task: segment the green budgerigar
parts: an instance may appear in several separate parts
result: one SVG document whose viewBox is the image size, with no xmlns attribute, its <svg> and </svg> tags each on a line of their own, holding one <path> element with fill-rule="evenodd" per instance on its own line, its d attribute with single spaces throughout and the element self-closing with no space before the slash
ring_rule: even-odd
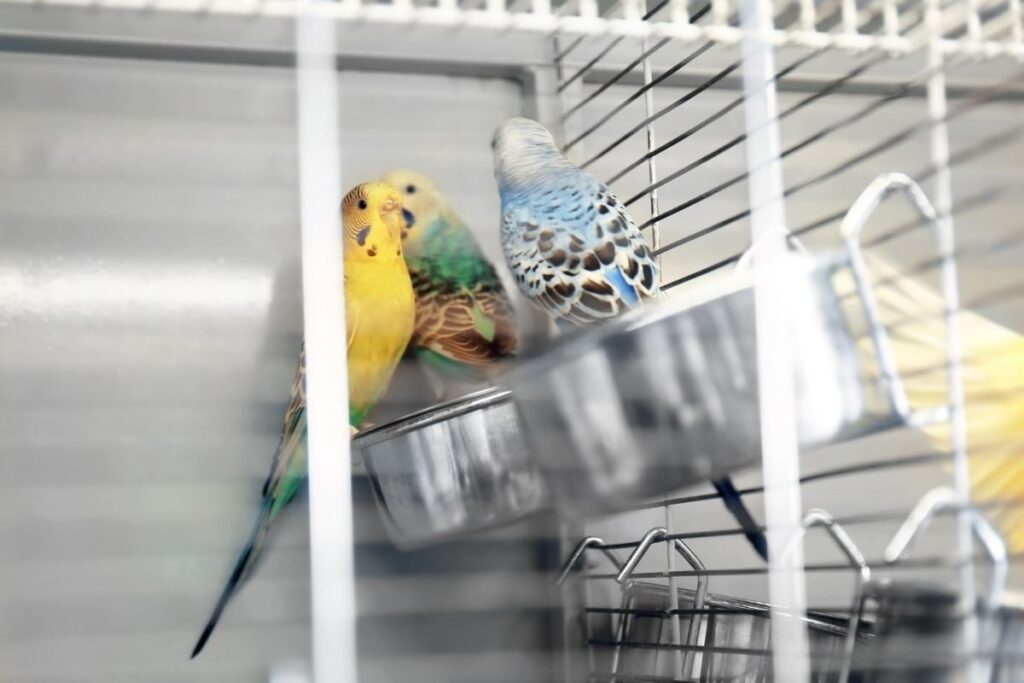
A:
<svg viewBox="0 0 1024 683">
<path fill-rule="evenodd" d="M 440 396 L 445 396 L 455 382 L 475 382 L 484 379 L 495 363 L 512 356 L 517 349 L 518 339 L 513 306 L 494 268 L 478 245 L 471 230 L 453 209 L 446 198 L 432 181 L 421 173 L 408 170 L 396 170 L 385 175 L 384 180 L 402 192 L 406 227 L 403 233 L 403 248 L 416 296 L 415 330 L 410 346 Z"/>
</svg>

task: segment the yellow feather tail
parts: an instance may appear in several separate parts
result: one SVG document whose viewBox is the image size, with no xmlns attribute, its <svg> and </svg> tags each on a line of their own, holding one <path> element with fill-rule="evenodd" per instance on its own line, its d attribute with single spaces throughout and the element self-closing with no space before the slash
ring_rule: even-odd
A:
<svg viewBox="0 0 1024 683">
<path fill-rule="evenodd" d="M 986 514 L 998 524 L 1011 551 L 1024 550 L 1024 337 L 972 311 L 964 310 L 958 316 L 963 349 L 963 375 L 966 404 L 966 421 L 972 495 L 975 504 L 986 505 Z M 897 367 L 903 380 L 912 409 L 921 410 L 948 405 L 944 308 L 944 299 L 939 293 L 879 259 L 871 259 L 870 270 L 883 321 L 890 330 L 891 343 Z M 950 449 L 950 424 L 943 421 L 923 428 L 933 447 L 947 453 Z M 841 285 L 841 291 L 852 291 Z"/>
</svg>

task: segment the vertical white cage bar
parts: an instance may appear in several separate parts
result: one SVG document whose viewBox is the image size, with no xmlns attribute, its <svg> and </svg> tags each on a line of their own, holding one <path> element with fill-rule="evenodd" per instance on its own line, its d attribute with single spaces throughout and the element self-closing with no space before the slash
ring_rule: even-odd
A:
<svg viewBox="0 0 1024 683">
<path fill-rule="evenodd" d="M 982 37 L 981 19 L 979 13 L 979 7 L 978 0 L 967 0 L 967 37 L 968 41 L 975 43 L 979 42 Z"/>
<path fill-rule="evenodd" d="M 883 0 L 883 9 L 884 33 L 887 38 L 894 38 L 898 37 L 899 31 L 899 13 L 896 0 Z"/>
<path fill-rule="evenodd" d="M 816 22 L 816 10 L 814 0 L 800 0 L 799 6 L 800 8 L 800 24 L 801 30 L 811 32 L 815 30 Z"/>
<path fill-rule="evenodd" d="M 677 25 L 688 25 L 690 22 L 688 9 L 685 0 L 671 0 L 670 5 L 670 23 Z"/>
<path fill-rule="evenodd" d="M 713 23 L 720 26 L 724 26 L 728 23 L 729 11 L 729 0 L 712 0 L 712 11 Z"/>
<path fill-rule="evenodd" d="M 647 161 L 648 179 L 652 189 L 649 196 L 650 216 L 655 217 L 659 215 L 658 189 L 655 187 L 658 180 L 657 165 L 654 153 L 657 147 L 656 136 L 652 120 L 656 113 L 654 95 L 652 66 L 649 58 L 645 58 L 642 63 L 643 75 L 643 85 L 646 89 L 644 96 L 644 115 L 647 120 L 645 127 L 646 147 L 649 157 Z M 660 223 L 656 220 L 651 225 L 651 247 L 656 254 L 661 247 Z M 641 39 L 641 54 L 646 54 L 649 46 L 648 39 Z M 656 256 L 660 269 L 662 258 L 660 254 Z"/>
<path fill-rule="evenodd" d="M 1022 15 L 1021 0 L 1008 0 L 1008 8 L 1011 24 L 1010 33 L 1011 39 L 1015 45 L 1020 45 L 1024 40 L 1024 18 Z"/>
<path fill-rule="evenodd" d="M 843 29 L 844 33 L 849 34 L 853 34 L 857 33 L 857 6 L 855 0 L 841 0 L 841 13 Z"/>
<path fill-rule="evenodd" d="M 756 247 L 755 270 L 755 296 L 759 390 L 765 511 L 770 560 L 769 565 L 769 594 L 772 605 L 772 637 L 774 680 L 801 683 L 809 680 L 808 641 L 803 622 L 797 617 L 806 611 L 802 541 L 783 552 L 791 535 L 802 528 L 802 516 L 793 347 L 786 311 L 787 290 L 784 264 L 788 250 L 786 228 L 774 58 L 770 37 L 773 30 L 772 5 L 766 0 L 745 0 L 740 4 L 742 75 L 747 146 L 752 242 Z"/>
<path fill-rule="evenodd" d="M 958 522 L 958 558 L 960 562 L 960 604 L 964 614 L 963 650 L 973 663 L 968 665 L 969 680 L 980 683 L 983 662 L 972 659 L 979 647 L 976 593 L 972 561 L 973 545 L 969 506 L 971 501 L 970 482 L 967 454 L 967 434 L 962 369 L 963 354 L 958 325 L 960 304 L 954 239 L 952 185 L 948 130 L 946 125 L 947 101 L 944 57 L 941 45 L 943 28 L 941 0 L 928 0 L 926 8 L 926 27 L 929 35 L 928 62 L 930 73 L 927 85 L 927 101 L 932 124 L 930 134 L 931 160 L 934 167 L 934 203 L 936 207 L 940 254 L 942 259 L 941 279 L 945 302 L 948 392 L 949 396 L 954 485 L 960 509 Z"/>
<path fill-rule="evenodd" d="M 296 22 L 297 80 L 304 325 L 307 369 L 306 385 L 309 461 L 309 474 L 313 672 L 316 683 L 353 683 L 356 679 L 355 610 L 350 436 L 347 417 L 348 404 L 342 233 L 339 212 L 341 192 L 338 121 L 338 85 L 335 67 L 335 19 L 317 12 L 321 3 L 316 0 L 300 0 Z"/>
<path fill-rule="evenodd" d="M 646 149 L 651 156 L 647 159 L 648 181 L 652 189 L 649 195 L 650 216 L 654 217 L 659 214 L 658 190 L 655 186 L 658 180 L 656 159 L 653 153 L 657 146 L 655 130 L 651 120 L 655 113 L 655 109 L 652 66 L 650 58 L 643 58 L 642 63 L 643 85 L 646 89 L 644 96 L 644 115 L 647 120 L 645 127 Z M 673 652 L 674 671 L 683 679 L 690 673 L 684 670 L 684 652 L 679 648 L 682 644 L 681 620 L 678 613 L 679 607 L 677 579 L 674 574 L 676 570 L 676 551 L 673 543 L 667 542 L 665 546 L 669 588 L 668 607 L 673 612 L 670 622 Z M 651 246 L 656 254 L 661 246 L 659 221 L 654 221 L 651 225 Z M 675 533 L 675 528 L 671 505 L 666 503 L 664 510 L 665 527 L 670 535 Z M 645 38 L 640 41 L 641 54 L 647 54 L 650 42 Z M 662 258 L 659 253 L 656 258 L 661 273 Z M 698 618 L 694 614 L 691 619 Z"/>
</svg>

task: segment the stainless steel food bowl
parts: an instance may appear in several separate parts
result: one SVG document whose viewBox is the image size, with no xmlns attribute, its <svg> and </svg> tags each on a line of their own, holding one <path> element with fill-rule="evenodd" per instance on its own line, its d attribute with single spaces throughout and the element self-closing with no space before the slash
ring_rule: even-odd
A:
<svg viewBox="0 0 1024 683">
<path fill-rule="evenodd" d="M 997 615 L 999 627 L 998 643 L 995 649 L 995 659 L 992 664 L 992 683 L 1014 683 L 1024 680 L 1024 596 L 1018 594 L 1011 597 L 1000 609 Z"/>
<path fill-rule="evenodd" d="M 704 606 L 706 614 L 681 614 L 681 631 L 686 632 L 692 619 L 701 619 L 696 652 L 683 676 L 686 681 L 728 681 L 732 683 L 764 683 L 773 680 L 771 657 L 771 608 L 766 603 L 712 594 L 707 594 Z M 621 644 L 612 645 L 617 652 L 613 673 L 628 681 L 635 677 L 646 680 L 679 679 L 680 672 L 674 669 L 678 661 L 674 656 L 668 617 L 669 594 L 667 586 L 635 581 L 624 588 L 623 607 L 627 614 L 620 628 Z M 807 626 L 813 683 L 824 683 L 836 680 L 843 663 L 846 620 L 810 612 L 802 621 Z M 692 610 L 694 603 L 694 590 L 679 589 L 679 610 Z M 872 640 L 867 632 L 858 630 L 859 640 Z"/>
<path fill-rule="evenodd" d="M 865 683 L 896 683 L 900 681 L 913 681 L 917 683 L 951 683 L 962 679 L 966 659 L 962 650 L 962 633 L 963 619 L 957 593 L 952 589 L 923 583 L 891 582 L 873 582 L 867 586 L 864 598 L 876 603 L 875 629 L 878 635 L 870 644 L 859 646 L 855 652 L 855 665 Z"/>
<path fill-rule="evenodd" d="M 586 333 L 570 336 L 540 357 L 520 364 L 503 378 L 513 395 L 535 455 L 548 476 L 560 510 L 582 516 L 612 510 L 759 462 L 761 452 L 754 294 L 748 277 L 737 286 L 723 294 L 663 302 Z M 833 275 L 850 265 L 845 256 L 821 259 L 793 256 L 787 300 L 798 361 L 796 378 L 799 438 L 804 447 L 834 442 L 890 427 L 905 419 L 891 383 L 869 375 L 845 308 L 834 290 Z"/>
<path fill-rule="evenodd" d="M 546 488 L 528 453 L 520 430 L 516 411 L 507 391 L 491 389 L 410 416 L 398 422 L 363 432 L 353 440 L 352 447 L 363 459 L 383 518 L 394 543 L 403 548 L 413 548 L 513 521 L 545 507 L 547 500 Z"/>
</svg>

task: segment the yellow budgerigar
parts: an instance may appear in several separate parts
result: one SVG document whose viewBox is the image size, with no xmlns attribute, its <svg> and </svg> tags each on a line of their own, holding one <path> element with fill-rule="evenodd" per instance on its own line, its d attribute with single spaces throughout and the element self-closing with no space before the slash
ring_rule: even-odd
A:
<svg viewBox="0 0 1024 683">
<path fill-rule="evenodd" d="M 395 188 L 381 181 L 358 185 L 345 196 L 342 204 L 349 397 L 349 422 L 353 429 L 358 428 L 386 389 L 412 335 L 414 320 L 414 294 L 402 251 L 401 234 L 403 227 L 401 195 Z M 292 388 L 281 437 L 269 476 L 263 488 L 261 509 L 253 530 L 235 565 L 210 617 L 192 653 L 193 658 L 202 650 L 228 602 L 254 565 L 270 527 L 279 514 L 294 497 L 306 477 L 307 465 L 304 352 L 300 352 L 299 366 Z"/>
<path fill-rule="evenodd" d="M 984 507 L 987 515 L 997 522 L 1011 551 L 1024 550 L 1024 337 L 974 311 L 963 310 L 957 315 L 963 350 L 963 381 L 966 405 L 965 416 L 973 503 Z M 943 313 L 946 304 L 940 294 L 880 259 L 872 259 L 869 263 L 883 320 L 888 326 L 894 357 L 912 409 L 923 410 L 948 405 L 946 328 Z M 922 428 L 936 449 L 946 451 L 950 446 L 950 422 L 938 420 Z"/>
<path fill-rule="evenodd" d="M 404 260 L 401 236 L 404 225 L 401 193 L 387 182 L 372 182 L 358 186 L 347 194 L 342 205 L 345 234 L 345 274 L 350 422 L 357 429 L 384 392 L 412 336 L 415 312 L 415 298 L 408 269 Z"/>
</svg>

